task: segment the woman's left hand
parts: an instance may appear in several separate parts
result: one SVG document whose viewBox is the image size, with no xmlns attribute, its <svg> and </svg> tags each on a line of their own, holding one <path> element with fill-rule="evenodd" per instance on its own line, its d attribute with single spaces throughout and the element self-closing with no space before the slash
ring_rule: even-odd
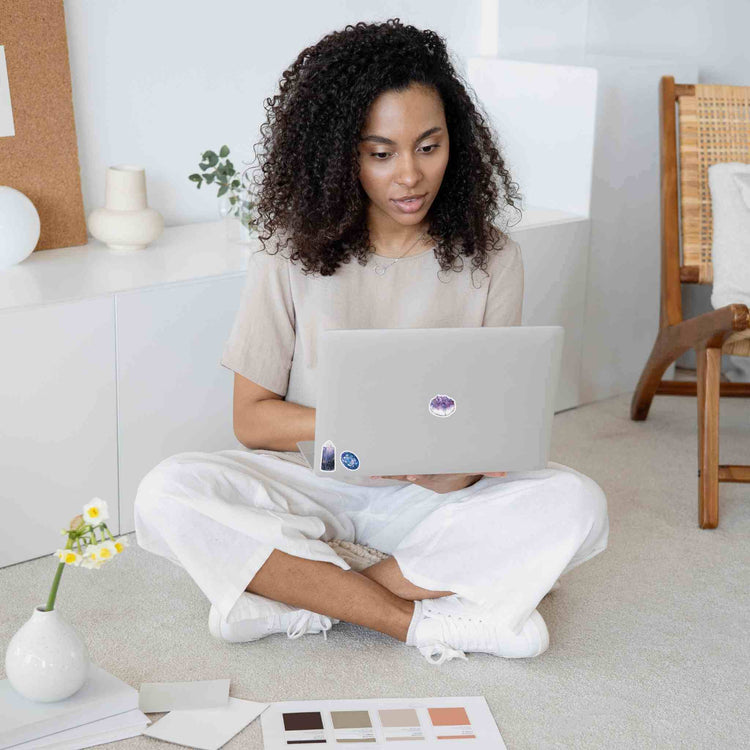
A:
<svg viewBox="0 0 750 750">
<path fill-rule="evenodd" d="M 484 476 L 493 477 L 501 477 L 506 476 L 506 472 L 487 472 L 483 474 L 466 474 L 462 473 L 452 474 L 408 475 L 396 475 L 372 476 L 369 478 L 376 479 L 380 478 L 387 479 L 394 479 L 404 481 L 408 481 L 441 494 L 457 490 L 463 489 L 473 484 Z"/>
</svg>

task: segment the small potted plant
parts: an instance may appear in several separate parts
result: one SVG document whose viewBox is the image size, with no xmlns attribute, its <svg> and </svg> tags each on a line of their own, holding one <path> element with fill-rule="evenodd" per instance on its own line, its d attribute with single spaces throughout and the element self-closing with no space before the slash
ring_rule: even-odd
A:
<svg viewBox="0 0 750 750">
<path fill-rule="evenodd" d="M 228 158 L 231 149 L 225 144 L 217 153 L 211 150 L 203 152 L 199 166 L 201 172 L 189 175 L 189 180 L 195 182 L 198 190 L 204 182 L 209 185 L 216 184 L 219 188 L 216 196 L 220 199 L 219 212 L 222 218 L 235 217 L 239 220 L 240 230 L 239 242 L 247 242 L 257 230 L 257 217 L 255 211 L 257 203 L 247 176 L 247 169 L 240 173 L 236 171 L 234 165 Z M 237 240 L 237 234 L 234 226 L 227 224 L 228 237 Z"/>
<path fill-rule="evenodd" d="M 109 517 L 106 501 L 94 497 L 60 534 L 68 536 L 66 546 L 53 553 L 59 562 L 45 607 L 37 606 L 32 616 L 11 639 L 6 652 L 5 665 L 8 680 L 16 691 L 32 701 L 49 702 L 63 700 L 78 691 L 88 679 L 90 661 L 86 644 L 76 630 L 58 612 L 54 606 L 63 569 L 67 566 L 97 569 L 123 552 L 128 542 L 124 537 L 114 539 L 105 522 Z"/>
</svg>

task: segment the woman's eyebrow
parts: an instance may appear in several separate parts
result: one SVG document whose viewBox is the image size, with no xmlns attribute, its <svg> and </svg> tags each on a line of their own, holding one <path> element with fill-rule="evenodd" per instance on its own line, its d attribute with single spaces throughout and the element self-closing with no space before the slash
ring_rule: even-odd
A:
<svg viewBox="0 0 750 750">
<path fill-rule="evenodd" d="M 393 140 L 377 135 L 368 135 L 360 139 L 362 141 L 370 141 L 390 145 L 397 145 Z M 415 143 L 419 142 L 430 135 L 442 130 L 442 127 L 434 127 L 427 130 L 415 139 Z"/>
</svg>

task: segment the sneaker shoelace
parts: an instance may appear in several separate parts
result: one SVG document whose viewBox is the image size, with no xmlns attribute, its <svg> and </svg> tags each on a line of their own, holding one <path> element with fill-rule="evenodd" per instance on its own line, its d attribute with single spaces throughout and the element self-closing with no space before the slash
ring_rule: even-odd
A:
<svg viewBox="0 0 750 750">
<path fill-rule="evenodd" d="M 291 615 L 290 621 L 287 630 L 287 636 L 291 639 L 295 639 L 300 637 L 309 631 L 315 622 L 317 616 L 325 640 L 327 640 L 327 632 L 332 626 L 332 622 L 330 618 L 307 610 L 301 610 Z"/>
<path fill-rule="evenodd" d="M 434 664 L 439 665 L 448 660 L 459 658 L 467 660 L 466 654 L 460 650 L 454 649 L 447 644 L 442 642 L 437 642 L 427 646 L 418 647 L 418 649 L 428 661 Z M 437 658 L 432 658 L 434 654 Z"/>
<path fill-rule="evenodd" d="M 455 658 L 467 659 L 466 654 L 461 650 L 453 648 L 449 643 L 461 643 L 463 650 L 492 652 L 495 646 L 494 632 L 491 624 L 482 618 L 444 612 L 432 614 L 428 609 L 426 616 L 440 616 L 443 636 L 443 640 L 418 648 L 427 660 L 434 664 L 441 664 L 445 661 Z M 437 659 L 432 658 L 435 654 Z"/>
</svg>

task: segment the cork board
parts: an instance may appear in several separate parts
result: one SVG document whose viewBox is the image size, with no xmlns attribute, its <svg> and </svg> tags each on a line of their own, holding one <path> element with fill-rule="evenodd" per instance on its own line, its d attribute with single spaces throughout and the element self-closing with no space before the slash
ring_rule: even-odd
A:
<svg viewBox="0 0 750 750">
<path fill-rule="evenodd" d="M 14 134 L 0 137 L 0 183 L 21 191 L 33 202 L 40 216 L 41 227 L 40 238 L 35 250 L 84 245 L 88 242 L 81 187 L 63 0 L 3 0 L 0 4 L 0 45 L 4 46 Z"/>
</svg>

